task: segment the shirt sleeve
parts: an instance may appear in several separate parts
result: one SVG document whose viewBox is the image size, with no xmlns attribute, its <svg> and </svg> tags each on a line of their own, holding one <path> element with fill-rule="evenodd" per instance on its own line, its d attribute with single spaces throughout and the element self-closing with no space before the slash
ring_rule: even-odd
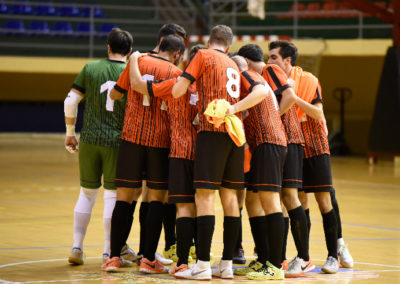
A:
<svg viewBox="0 0 400 284">
<path fill-rule="evenodd" d="M 287 76 L 284 72 L 278 65 L 272 64 L 267 64 L 264 68 L 263 70 L 263 74 L 262 74 L 264 78 L 271 87 L 273 91 L 274 91 L 276 95 L 280 95 L 283 91 L 290 87 L 287 81 L 288 80 Z"/>
<path fill-rule="evenodd" d="M 172 78 L 167 80 L 153 81 L 147 81 L 147 86 L 149 95 L 152 97 L 158 97 L 164 100 L 170 99 L 172 96 L 172 89 L 174 85 L 177 81 L 177 78 Z"/>
<path fill-rule="evenodd" d="M 129 61 L 122 73 L 121 73 L 119 78 L 114 86 L 115 89 L 119 92 L 125 94 L 128 92 L 130 85 L 129 70 L 130 66 L 130 62 Z"/>
<path fill-rule="evenodd" d="M 86 87 L 86 81 L 87 65 L 85 65 L 85 66 L 80 73 L 79 73 L 74 82 L 71 87 L 79 91 L 84 94 L 86 90 L 85 85 Z"/>
<path fill-rule="evenodd" d="M 195 55 L 189 63 L 184 72 L 181 76 L 187 79 L 192 83 L 199 78 L 204 71 L 203 53 L 199 51 Z"/>
<path fill-rule="evenodd" d="M 254 87 L 258 85 L 262 85 L 262 82 L 256 78 L 257 77 L 247 71 L 243 71 L 241 74 L 241 98 L 243 98 L 247 96 L 253 89 Z"/>
</svg>

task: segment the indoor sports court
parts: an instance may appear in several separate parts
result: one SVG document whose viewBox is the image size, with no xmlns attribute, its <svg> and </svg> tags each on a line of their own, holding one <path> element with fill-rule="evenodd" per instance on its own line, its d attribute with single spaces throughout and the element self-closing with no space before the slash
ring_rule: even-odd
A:
<svg viewBox="0 0 400 284">
<path fill-rule="evenodd" d="M 133 50 L 147 52 L 155 47 L 159 28 L 166 23 L 177 23 L 186 29 L 188 36 L 185 42 L 188 49 L 198 43 L 206 44 L 211 27 L 223 24 L 231 27 L 234 37 L 230 52 L 235 53 L 245 44 L 258 44 L 264 52 L 264 60 L 268 60 L 268 43 L 277 40 L 287 40 L 296 44 L 299 54 L 296 64 L 317 76 L 320 81 L 330 149 L 333 183 L 340 209 L 343 238 L 354 260 L 353 268 L 340 268 L 336 274 L 326 274 L 321 271 L 327 256 L 322 217 L 313 194 L 309 194 L 311 229 L 309 237 L 309 253 L 317 268 L 299 277 L 275 281 L 277 283 L 400 283 L 400 135 L 400 0 L 247 0 L 134 1 L 120 0 L 111 2 L 106 0 L 65 2 L 61 0 L 41 1 L 0 0 L 0 169 L 0 283 L 186 283 L 191 280 L 179 280 L 168 274 L 143 274 L 136 263 L 115 273 L 108 273 L 101 270 L 104 241 L 103 218 L 103 188 L 99 193 L 94 206 L 84 242 L 85 265 L 70 265 L 67 260 L 72 248 L 75 204 L 79 194 L 80 183 L 78 154 L 69 154 L 65 148 L 64 100 L 76 77 L 87 62 L 106 57 L 106 37 L 115 26 L 133 34 Z M 215 208 L 216 218 L 211 250 L 213 255 L 210 266 L 215 266 L 223 255 L 223 208 L 217 197 Z M 242 242 L 246 264 L 233 264 L 233 269 L 244 267 L 256 258 L 248 215 L 244 207 L 242 213 Z M 134 251 L 138 252 L 140 237 L 139 210 L 136 209 L 130 234 L 127 242 Z M 294 239 L 289 230 L 286 255 L 288 262 L 297 255 Z M 85 103 L 78 106 L 76 130 L 78 139 L 82 125 Z M 237 275 L 232 280 L 213 278 L 212 282 L 257 282 Z M 162 254 L 165 246 L 163 229 L 157 251 Z M 188 63 L 187 53 L 179 68 L 184 68 Z"/>
</svg>

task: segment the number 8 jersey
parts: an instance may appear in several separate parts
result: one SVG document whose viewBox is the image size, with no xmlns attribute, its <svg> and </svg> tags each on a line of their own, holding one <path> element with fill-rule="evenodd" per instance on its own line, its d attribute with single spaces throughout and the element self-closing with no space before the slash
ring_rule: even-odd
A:
<svg viewBox="0 0 400 284">
<path fill-rule="evenodd" d="M 114 101 L 108 96 L 115 83 L 126 66 L 125 62 L 104 59 L 90 62 L 86 65 L 74 81 L 72 87 L 85 94 L 85 107 L 83 125 L 81 132 L 80 140 L 86 143 L 109 147 L 119 147 L 120 137 L 123 124 L 125 108 L 125 99 L 118 101 Z"/>
<path fill-rule="evenodd" d="M 223 51 L 210 49 L 203 49 L 198 51 L 192 59 L 182 75 L 184 77 L 192 82 L 196 81 L 197 90 L 199 97 L 197 102 L 199 117 L 199 125 L 198 132 L 204 131 L 227 132 L 222 124 L 219 128 L 215 128 L 213 124 L 209 123 L 203 114 L 209 103 L 215 99 L 226 99 L 231 105 L 239 101 L 240 91 L 240 74 L 237 65 Z"/>
</svg>

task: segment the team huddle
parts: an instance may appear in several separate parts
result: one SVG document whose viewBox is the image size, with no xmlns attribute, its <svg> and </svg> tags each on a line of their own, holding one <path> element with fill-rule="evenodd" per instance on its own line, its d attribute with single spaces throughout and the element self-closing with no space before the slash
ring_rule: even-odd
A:
<svg viewBox="0 0 400 284">
<path fill-rule="evenodd" d="M 185 51 L 186 30 L 175 24 L 166 24 L 160 29 L 156 49 L 145 54 L 132 52 L 133 37 L 127 32 L 116 28 L 111 31 L 107 39 L 108 59 L 89 62 L 77 77 L 64 103 L 65 118 L 67 130 L 65 146 L 70 153 L 78 152 L 78 142 L 75 136 L 75 127 L 78 103 L 85 97 L 84 121 L 79 143 L 80 195 L 74 210 L 74 243 L 68 262 L 79 265 L 84 263 L 83 242 L 99 187 L 104 186 L 104 210 L 103 219 L 105 238 L 102 270 L 113 273 L 123 266 L 131 266 L 136 260 L 142 273 L 169 273 L 178 279 L 211 280 L 213 276 L 232 280 L 236 274 L 255 280 L 275 280 L 300 276 L 313 270 L 315 266 L 309 254 L 310 219 L 307 194 L 313 192 L 321 212 L 328 256 L 321 270 L 326 273 L 336 273 L 341 265 L 347 268 L 353 267 L 353 260 L 343 240 L 339 209 L 332 183 L 330 157 L 326 124 L 322 106 L 321 87 L 317 77 L 295 65 L 298 50 L 292 42 L 278 40 L 270 43 L 267 64 L 261 48 L 255 44 L 244 45 L 234 54 L 228 54 L 233 38 L 232 29 L 224 25 L 215 26 L 211 31 L 207 46 L 197 45 L 190 50 L 190 58 L 184 71 L 178 68 Z M 222 259 L 215 267 L 211 267 L 211 247 L 215 223 L 214 205 L 217 190 L 224 211 Z M 242 225 L 241 212 L 245 202 L 257 256 L 247 267 L 232 268 L 232 263 L 246 263 L 241 245 Z M 127 244 L 137 203 L 140 196 L 140 244 L 137 255 Z M 289 228 L 289 223 L 298 255 L 288 263 L 286 259 L 286 246 Z M 156 253 L 163 225 L 165 233 L 165 247 L 163 255 Z M 190 260 L 197 261 L 189 267 Z"/>
</svg>

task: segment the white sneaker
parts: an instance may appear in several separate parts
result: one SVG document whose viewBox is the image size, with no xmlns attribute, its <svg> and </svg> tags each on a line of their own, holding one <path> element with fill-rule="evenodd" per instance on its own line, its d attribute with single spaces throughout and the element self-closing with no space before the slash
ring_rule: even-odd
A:
<svg viewBox="0 0 400 284">
<path fill-rule="evenodd" d="M 345 268 L 351 268 L 354 266 L 354 262 L 352 257 L 345 243 L 339 243 L 339 239 L 338 242 L 338 257 L 341 265 Z"/>
<path fill-rule="evenodd" d="M 168 259 L 164 257 L 158 253 L 156 251 L 155 258 L 164 265 L 169 265 L 173 263 L 173 260 L 169 259 Z"/>
<path fill-rule="evenodd" d="M 330 274 L 334 274 L 338 272 L 339 268 L 338 260 L 335 258 L 331 256 L 328 256 L 327 260 L 325 264 L 322 268 L 321 270 L 325 273 Z"/>
<path fill-rule="evenodd" d="M 302 258 L 296 257 L 288 264 L 288 269 L 284 272 L 286 278 L 293 278 L 298 277 L 312 270 L 316 267 L 310 258 L 309 261 L 304 261 Z"/>
<path fill-rule="evenodd" d="M 134 250 L 129 247 L 128 244 L 125 244 L 121 250 L 121 252 L 120 257 L 124 259 L 125 260 L 132 262 L 135 262 L 137 258 L 137 254 L 134 251 Z"/>
<path fill-rule="evenodd" d="M 178 279 L 182 279 L 201 280 L 211 280 L 212 276 L 212 272 L 210 264 L 210 262 L 198 260 L 196 264 L 195 264 L 190 268 L 182 272 L 178 272 L 174 274 L 174 277 Z"/>
<path fill-rule="evenodd" d="M 123 259 L 125 258 L 120 257 L 120 267 L 129 267 L 133 266 L 133 262 L 129 260 Z"/>
<path fill-rule="evenodd" d="M 212 275 L 223 279 L 233 279 L 232 260 L 221 260 L 217 267 L 213 268 L 212 269 Z"/>
<path fill-rule="evenodd" d="M 81 248 L 75 247 L 73 249 L 72 247 L 71 253 L 68 259 L 68 261 L 70 264 L 77 265 L 81 265 L 85 262 L 84 261 L 85 256 Z"/>
</svg>

